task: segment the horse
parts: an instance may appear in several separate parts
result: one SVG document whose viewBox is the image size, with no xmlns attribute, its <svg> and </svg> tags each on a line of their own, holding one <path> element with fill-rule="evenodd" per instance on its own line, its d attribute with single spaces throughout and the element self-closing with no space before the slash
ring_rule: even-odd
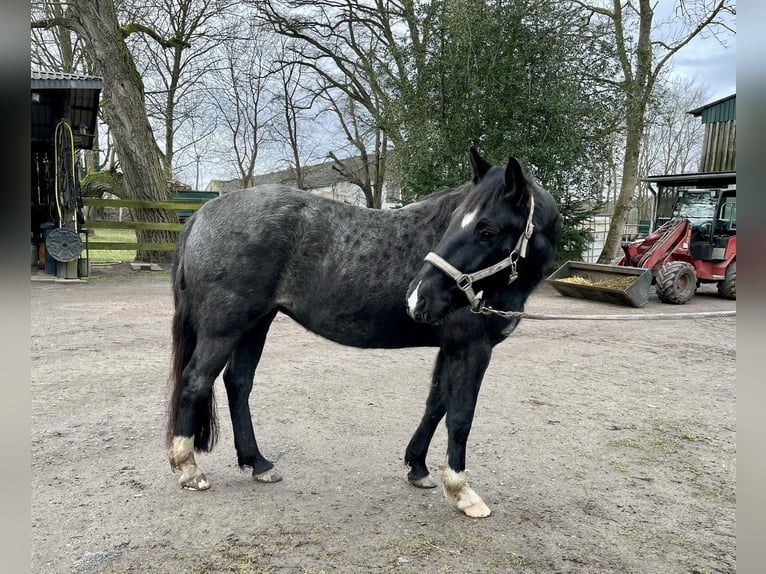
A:
<svg viewBox="0 0 766 574">
<path fill-rule="evenodd" d="M 486 517 L 492 512 L 467 482 L 465 471 L 466 446 L 481 384 L 494 347 L 512 333 L 521 319 L 480 312 L 487 308 L 521 311 L 553 258 L 560 235 L 560 214 L 554 199 L 511 155 L 506 167 L 490 164 L 472 147 L 469 154 L 471 179 L 460 186 L 439 191 L 399 209 L 377 210 L 354 206 L 281 185 L 268 184 L 230 192 L 204 204 L 183 226 L 172 258 L 171 271 L 174 307 L 167 440 L 170 465 L 185 490 L 208 490 L 210 483 L 195 461 L 195 452 L 212 450 L 219 433 L 212 385 L 222 370 L 240 470 L 251 468 L 254 480 L 271 484 L 283 478 L 262 453 L 255 438 L 249 403 L 255 373 L 272 320 L 281 312 L 312 332 L 340 344 L 363 348 L 438 347 L 424 413 L 406 448 L 404 458 L 409 483 L 420 488 L 436 488 L 425 459 L 438 423 L 446 416 L 448 462 L 441 475 L 444 498 L 469 517 Z"/>
</svg>

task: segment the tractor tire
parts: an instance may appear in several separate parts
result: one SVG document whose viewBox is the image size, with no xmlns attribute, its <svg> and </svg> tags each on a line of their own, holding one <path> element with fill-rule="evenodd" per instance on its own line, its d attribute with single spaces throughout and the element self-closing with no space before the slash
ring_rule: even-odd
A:
<svg viewBox="0 0 766 574">
<path fill-rule="evenodd" d="M 676 305 L 684 304 L 692 298 L 696 290 L 697 282 L 696 272 L 694 266 L 684 261 L 671 261 L 663 266 L 659 271 L 656 280 L 656 290 L 658 297 L 662 302 Z"/>
<path fill-rule="evenodd" d="M 732 261 L 727 267 L 725 274 L 725 278 L 717 283 L 717 288 L 719 296 L 732 300 L 736 300 L 736 261 Z"/>
</svg>

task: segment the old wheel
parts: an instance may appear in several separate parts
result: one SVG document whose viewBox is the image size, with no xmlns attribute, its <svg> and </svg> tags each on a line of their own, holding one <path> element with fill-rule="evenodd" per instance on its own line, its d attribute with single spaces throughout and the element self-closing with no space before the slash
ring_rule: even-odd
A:
<svg viewBox="0 0 766 574">
<path fill-rule="evenodd" d="M 673 304 L 683 304 L 690 300 L 694 294 L 696 289 L 696 274 L 695 269 L 691 264 L 681 261 L 671 261 L 663 266 L 658 273 L 656 281 L 656 291 L 659 299 L 663 302 Z"/>
<path fill-rule="evenodd" d="M 717 283 L 718 295 L 727 299 L 736 300 L 736 261 L 732 261 L 727 267 L 725 274 L 725 278 Z"/>
</svg>

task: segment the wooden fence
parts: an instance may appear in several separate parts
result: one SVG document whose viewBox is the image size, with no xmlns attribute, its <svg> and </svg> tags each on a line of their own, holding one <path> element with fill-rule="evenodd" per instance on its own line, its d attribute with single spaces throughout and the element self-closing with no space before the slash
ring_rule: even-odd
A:
<svg viewBox="0 0 766 574">
<path fill-rule="evenodd" d="M 211 191 L 205 199 L 189 199 L 178 193 L 178 199 L 170 201 L 156 201 L 117 199 L 110 199 L 82 197 L 83 205 L 87 207 L 159 209 L 164 210 L 175 210 L 182 221 L 187 218 L 207 201 L 219 195 Z M 87 232 L 99 229 L 117 229 L 180 231 L 184 223 L 149 222 L 141 221 L 121 221 L 89 219 L 81 226 L 83 230 Z M 88 250 L 127 250 L 168 251 L 174 249 L 176 243 L 124 242 L 110 242 L 88 241 Z M 206 192 L 186 192 L 198 194 L 203 197 Z"/>
</svg>

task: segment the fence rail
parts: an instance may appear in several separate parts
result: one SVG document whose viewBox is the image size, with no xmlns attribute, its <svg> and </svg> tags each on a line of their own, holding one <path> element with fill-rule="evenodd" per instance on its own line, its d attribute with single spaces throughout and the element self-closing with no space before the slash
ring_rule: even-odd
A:
<svg viewBox="0 0 766 574">
<path fill-rule="evenodd" d="M 209 197 L 202 199 L 187 199 L 183 198 L 171 201 L 159 201 L 124 199 L 111 199 L 82 197 L 84 207 L 149 209 L 166 210 L 175 210 L 183 220 L 188 217 L 205 203 L 218 195 L 211 193 Z M 184 223 L 167 222 L 127 221 L 117 221 L 94 219 L 87 219 L 81 227 L 86 233 L 97 229 L 175 231 L 180 231 Z M 88 241 L 87 246 L 88 250 L 126 250 L 149 251 L 168 251 L 174 249 L 176 243 L 122 242 Z M 196 192 L 200 194 L 205 192 Z"/>
</svg>

